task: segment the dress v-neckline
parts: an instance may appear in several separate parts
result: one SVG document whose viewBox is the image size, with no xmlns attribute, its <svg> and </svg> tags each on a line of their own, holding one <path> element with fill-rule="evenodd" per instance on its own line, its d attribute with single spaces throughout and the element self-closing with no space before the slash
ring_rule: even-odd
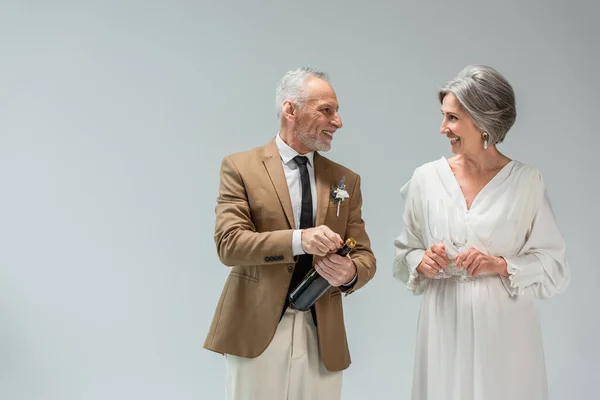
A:
<svg viewBox="0 0 600 400">
<path fill-rule="evenodd" d="M 467 212 L 473 209 L 482 194 L 494 187 L 499 179 L 508 175 L 512 168 L 508 168 L 511 167 L 515 164 L 515 160 L 511 160 L 500 169 L 475 195 L 471 203 L 470 207 L 468 207 L 466 199 L 462 190 L 454 174 L 446 157 L 442 157 L 441 160 L 445 165 L 445 169 L 449 175 L 449 177 L 452 181 L 455 186 L 455 190 L 457 190 L 461 197 L 464 208 Z"/>
</svg>

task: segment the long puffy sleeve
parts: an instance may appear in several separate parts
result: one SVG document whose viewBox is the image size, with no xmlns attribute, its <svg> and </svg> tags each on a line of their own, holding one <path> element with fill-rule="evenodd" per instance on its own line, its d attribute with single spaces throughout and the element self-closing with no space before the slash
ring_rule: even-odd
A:
<svg viewBox="0 0 600 400">
<path fill-rule="evenodd" d="M 541 174 L 537 173 L 534 182 L 536 192 L 532 199 L 535 205 L 535 214 L 524 244 L 516 256 L 505 257 L 509 278 L 503 278 L 503 283 L 511 296 L 524 294 L 527 288 L 531 288 L 537 298 L 547 298 L 563 292 L 570 282 L 570 268 L 565 255 L 565 242 L 557 224 L 553 210 Z"/>
<path fill-rule="evenodd" d="M 400 189 L 401 196 L 405 203 L 403 215 L 403 222 L 404 226 L 400 235 L 394 240 L 395 250 L 395 258 L 393 264 L 393 277 L 405 283 L 408 290 L 412 291 L 416 295 L 421 294 L 425 288 L 429 280 L 419 275 L 416 269 L 421 261 L 426 249 L 424 242 L 423 221 L 424 221 L 421 203 L 421 195 L 419 187 L 417 169 L 410 180 Z"/>
</svg>

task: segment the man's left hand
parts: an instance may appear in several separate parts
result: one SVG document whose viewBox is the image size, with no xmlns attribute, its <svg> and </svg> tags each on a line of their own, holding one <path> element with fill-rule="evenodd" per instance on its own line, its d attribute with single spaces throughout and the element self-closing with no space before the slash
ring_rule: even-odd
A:
<svg viewBox="0 0 600 400">
<path fill-rule="evenodd" d="M 357 271 L 356 267 L 349 255 L 345 256 L 341 256 L 335 253 L 331 253 L 320 259 L 315 263 L 315 270 L 328 281 L 332 286 L 337 287 L 347 284 L 353 279 Z"/>
</svg>

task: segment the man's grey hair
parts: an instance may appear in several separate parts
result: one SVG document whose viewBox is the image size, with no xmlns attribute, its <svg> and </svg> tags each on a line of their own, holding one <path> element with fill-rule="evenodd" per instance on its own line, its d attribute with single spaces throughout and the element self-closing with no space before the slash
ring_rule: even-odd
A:
<svg viewBox="0 0 600 400">
<path fill-rule="evenodd" d="M 308 77 L 312 76 L 329 82 L 329 78 L 328 74 L 320 70 L 308 67 L 302 67 L 288 71 L 282 78 L 276 90 L 276 108 L 277 116 L 280 120 L 282 113 L 282 103 L 287 100 L 291 100 L 300 108 L 302 108 L 306 99 L 305 82 Z"/>
<path fill-rule="evenodd" d="M 477 127 L 489 135 L 489 144 L 501 143 L 516 120 L 516 112 L 515 95 L 513 89 L 509 83 L 498 71 L 487 65 L 468 65 L 455 78 L 447 82 L 438 92 L 440 103 L 448 93 L 453 93 L 460 103 L 463 109 L 469 116 Z"/>
</svg>

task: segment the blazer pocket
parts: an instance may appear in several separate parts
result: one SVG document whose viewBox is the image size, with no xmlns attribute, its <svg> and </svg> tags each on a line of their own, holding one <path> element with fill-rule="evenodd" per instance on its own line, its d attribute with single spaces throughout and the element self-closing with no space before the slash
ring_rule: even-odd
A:
<svg viewBox="0 0 600 400">
<path fill-rule="evenodd" d="M 254 282 L 259 282 L 259 272 L 257 267 L 253 266 L 249 267 L 234 267 L 230 273 L 232 276 Z"/>
</svg>

